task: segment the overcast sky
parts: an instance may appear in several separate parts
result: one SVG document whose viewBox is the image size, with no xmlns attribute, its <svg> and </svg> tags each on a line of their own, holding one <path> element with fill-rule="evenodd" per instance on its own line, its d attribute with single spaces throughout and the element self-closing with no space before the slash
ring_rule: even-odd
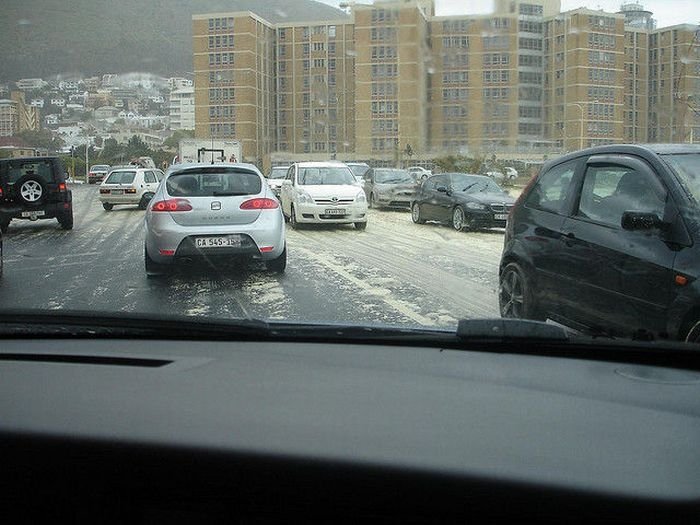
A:
<svg viewBox="0 0 700 525">
<path fill-rule="evenodd" d="M 653 12 L 659 27 L 685 23 L 700 24 L 700 0 L 648 0 L 646 1 L 639 1 L 646 9 Z M 493 0 L 436 0 L 437 15 L 488 13 L 493 10 Z M 611 12 L 619 11 L 622 0 L 562 0 L 562 11 L 585 7 L 596 9 L 601 9 Z M 340 0 L 319 0 L 325 3 L 337 6 Z M 370 3 L 370 0 L 359 0 L 358 3 Z"/>
</svg>

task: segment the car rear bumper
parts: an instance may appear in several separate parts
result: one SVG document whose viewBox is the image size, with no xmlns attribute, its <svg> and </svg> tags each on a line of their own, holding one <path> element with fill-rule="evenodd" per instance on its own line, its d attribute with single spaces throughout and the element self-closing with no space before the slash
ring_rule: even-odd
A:
<svg viewBox="0 0 700 525">
<path fill-rule="evenodd" d="M 0 219 L 4 220 L 13 219 L 48 219 L 58 217 L 72 211 L 72 203 L 70 198 L 64 202 L 48 203 L 37 206 L 22 206 L 11 203 L 0 204 Z"/>
<path fill-rule="evenodd" d="M 285 246 L 285 227 L 281 211 L 272 211 L 260 213 L 259 217 L 253 224 L 235 225 L 225 225 L 186 227 L 175 223 L 168 213 L 148 213 L 146 220 L 146 247 L 149 255 L 155 263 L 168 264 L 184 259 L 208 259 L 242 257 L 264 260 L 275 259 L 281 255 Z M 241 242 L 240 247 L 197 248 L 195 238 L 200 237 L 225 237 L 230 235 L 240 236 Z"/>
<path fill-rule="evenodd" d="M 106 194 L 100 194 L 99 200 L 104 203 L 108 203 L 117 205 L 120 204 L 140 204 L 143 194 L 141 193 L 137 193 L 135 194 L 124 194 L 120 195 Z"/>
</svg>

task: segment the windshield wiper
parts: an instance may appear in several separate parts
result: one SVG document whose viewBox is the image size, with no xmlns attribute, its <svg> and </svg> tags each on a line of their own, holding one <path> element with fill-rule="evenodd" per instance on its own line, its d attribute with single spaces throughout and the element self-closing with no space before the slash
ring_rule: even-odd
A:
<svg viewBox="0 0 700 525">
<path fill-rule="evenodd" d="M 477 184 L 479 183 L 477 182 L 470 184 L 461 191 L 465 192 Z"/>
</svg>

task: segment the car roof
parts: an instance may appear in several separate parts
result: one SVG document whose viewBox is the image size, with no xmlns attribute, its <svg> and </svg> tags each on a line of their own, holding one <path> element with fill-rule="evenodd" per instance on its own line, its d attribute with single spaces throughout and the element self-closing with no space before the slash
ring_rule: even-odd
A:
<svg viewBox="0 0 700 525">
<path fill-rule="evenodd" d="M 337 161 L 309 161 L 305 162 L 301 162 L 295 164 L 300 167 L 346 167 L 349 165 L 343 162 Z"/>
<path fill-rule="evenodd" d="M 253 171 L 258 174 L 260 174 L 259 169 L 254 164 L 246 163 L 213 163 L 215 164 L 207 163 L 198 163 L 185 163 L 172 165 L 168 169 L 168 175 L 173 173 L 201 168 L 210 167 L 237 168 L 241 168 Z"/>
<path fill-rule="evenodd" d="M 645 157 L 669 154 L 686 154 L 693 153 L 700 154 L 700 145 L 679 143 L 671 144 L 647 143 L 649 144 L 613 144 L 593 147 L 580 150 L 548 160 L 542 167 L 542 173 L 554 165 L 588 155 L 605 154 L 635 154 Z"/>
</svg>

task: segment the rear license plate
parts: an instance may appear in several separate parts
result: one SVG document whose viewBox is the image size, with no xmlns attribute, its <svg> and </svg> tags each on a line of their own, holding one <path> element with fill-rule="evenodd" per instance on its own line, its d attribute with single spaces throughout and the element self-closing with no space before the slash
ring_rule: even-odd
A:
<svg viewBox="0 0 700 525">
<path fill-rule="evenodd" d="M 241 237 L 236 235 L 230 236 L 204 237 L 199 237 L 195 238 L 196 248 L 212 248 L 241 247 Z"/>
<path fill-rule="evenodd" d="M 112 189 L 111 192 L 112 195 L 120 195 L 124 193 L 124 190 L 120 189 Z"/>
<path fill-rule="evenodd" d="M 495 220 L 507 220 L 508 216 L 507 214 L 495 214 L 494 216 Z"/>
<path fill-rule="evenodd" d="M 325 215 L 344 215 L 346 214 L 346 210 L 344 209 L 326 209 L 325 211 Z"/>
<path fill-rule="evenodd" d="M 22 217 L 26 217 L 33 218 L 41 216 L 45 216 L 45 211 L 23 211 L 21 214 Z"/>
</svg>

